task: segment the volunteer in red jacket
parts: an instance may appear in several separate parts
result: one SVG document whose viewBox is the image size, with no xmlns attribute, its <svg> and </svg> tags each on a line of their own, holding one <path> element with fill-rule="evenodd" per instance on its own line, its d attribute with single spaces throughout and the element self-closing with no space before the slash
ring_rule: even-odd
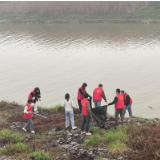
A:
<svg viewBox="0 0 160 160">
<path fill-rule="evenodd" d="M 31 104 L 32 104 L 32 99 L 29 99 L 26 104 L 24 110 L 24 118 L 28 120 L 28 122 L 22 129 L 26 132 L 27 127 L 31 126 L 30 127 L 31 133 L 35 133 L 33 125 L 33 121 L 32 120 L 33 116 Z"/>
<path fill-rule="evenodd" d="M 37 113 L 38 113 L 36 101 L 37 103 L 38 100 L 41 101 L 40 97 L 41 99 L 41 96 L 40 89 L 37 87 L 29 93 L 28 98 L 28 99 L 32 99 L 32 103 L 34 103 L 34 112 Z"/>
<path fill-rule="evenodd" d="M 94 89 L 93 96 L 93 100 L 95 107 L 96 108 L 101 106 L 102 97 L 105 101 L 106 103 L 107 101 L 107 100 L 104 92 L 102 87 L 104 86 L 101 84 L 99 84 L 97 88 Z"/>
<path fill-rule="evenodd" d="M 113 102 L 108 104 L 108 106 L 114 104 L 115 104 L 115 121 L 117 126 L 118 124 L 118 117 L 120 113 L 121 120 L 123 125 L 123 120 L 124 114 L 123 116 L 124 112 L 123 114 L 124 110 L 124 96 L 120 94 L 120 89 L 116 89 L 116 96 L 113 101 Z"/>
<path fill-rule="evenodd" d="M 125 108 L 124 109 L 124 116 L 126 112 L 126 110 L 128 110 L 130 118 L 132 115 L 132 111 L 131 106 L 133 102 L 132 103 L 132 98 L 123 90 L 121 90 L 121 93 L 124 97 Z"/>
<path fill-rule="evenodd" d="M 81 100 L 82 110 L 82 123 L 81 130 L 81 134 L 91 135 L 91 133 L 89 131 L 89 127 L 90 121 L 91 111 L 90 102 L 88 100 L 88 95 L 86 94 L 84 94 L 84 99 Z M 83 129 L 86 128 L 85 130 Z"/>
<path fill-rule="evenodd" d="M 87 97 L 90 102 L 90 106 L 91 104 L 91 98 L 92 98 L 86 91 L 87 84 L 85 83 L 81 84 L 83 85 L 78 89 L 77 99 L 79 107 L 80 112 L 81 114 L 81 100 L 84 99 L 84 94 L 87 94 L 88 97 Z"/>
</svg>

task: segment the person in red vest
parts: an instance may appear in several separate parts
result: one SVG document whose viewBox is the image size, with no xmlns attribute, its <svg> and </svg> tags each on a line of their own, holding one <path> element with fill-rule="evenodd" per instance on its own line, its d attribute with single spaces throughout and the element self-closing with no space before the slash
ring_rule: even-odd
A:
<svg viewBox="0 0 160 160">
<path fill-rule="evenodd" d="M 33 116 L 32 109 L 31 105 L 33 101 L 31 100 L 33 99 L 29 99 L 26 104 L 24 110 L 24 118 L 28 120 L 28 122 L 22 129 L 26 132 L 27 127 L 31 126 L 30 127 L 31 133 L 35 133 L 33 125 L 33 121 L 32 120 Z"/>
<path fill-rule="evenodd" d="M 86 94 L 84 94 L 84 99 L 81 100 L 82 112 L 82 123 L 81 130 L 81 134 L 91 135 L 91 133 L 89 131 L 90 117 L 91 115 L 92 117 L 91 112 L 90 104 L 88 100 L 88 95 Z M 84 130 L 84 129 L 86 125 L 86 130 Z"/>
<path fill-rule="evenodd" d="M 78 89 L 77 99 L 79 107 L 80 112 L 81 114 L 81 100 L 84 99 L 84 94 L 87 94 L 88 98 L 89 102 L 90 100 L 90 104 L 92 107 L 91 102 L 92 97 L 86 92 L 86 90 L 87 84 L 85 83 L 81 84 L 83 85 Z"/>
<path fill-rule="evenodd" d="M 28 99 L 32 99 L 32 101 L 34 104 L 34 112 L 37 113 L 38 113 L 37 104 L 36 103 L 38 100 L 41 101 L 41 96 L 40 89 L 37 87 L 29 93 L 28 98 Z"/>
<path fill-rule="evenodd" d="M 132 103 L 132 98 L 123 90 L 121 90 L 121 93 L 124 97 L 125 108 L 124 109 L 124 117 L 127 109 L 129 113 L 130 118 L 132 115 L 132 111 L 131 106 L 133 102 Z"/>
<path fill-rule="evenodd" d="M 118 117 L 120 113 L 121 120 L 123 125 L 124 110 L 124 96 L 120 94 L 120 89 L 116 89 L 116 96 L 113 101 L 114 102 L 109 103 L 108 106 L 111 105 L 115 104 L 115 122 L 117 126 L 118 124 Z"/>
<path fill-rule="evenodd" d="M 99 84 L 97 88 L 94 89 L 93 96 L 93 100 L 95 107 L 96 108 L 101 106 L 102 97 L 105 101 L 106 103 L 107 101 L 107 100 L 104 92 L 102 87 L 104 86 L 101 84 Z"/>
</svg>

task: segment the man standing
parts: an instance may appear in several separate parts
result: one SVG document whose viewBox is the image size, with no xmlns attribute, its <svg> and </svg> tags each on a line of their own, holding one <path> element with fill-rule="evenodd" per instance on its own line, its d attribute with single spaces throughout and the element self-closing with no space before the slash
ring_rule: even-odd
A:
<svg viewBox="0 0 160 160">
<path fill-rule="evenodd" d="M 121 93 L 124 97 L 125 108 L 124 109 L 124 117 L 127 109 L 128 110 L 130 118 L 132 115 L 132 108 L 131 110 L 132 101 L 131 97 L 123 90 L 121 90 Z"/>
<path fill-rule="evenodd" d="M 35 89 L 30 92 L 28 96 L 28 100 L 31 99 L 34 104 L 34 109 L 35 113 L 38 113 L 36 101 L 39 101 L 37 100 L 41 101 L 40 97 L 41 99 L 41 95 L 40 90 L 37 86 Z"/>
<path fill-rule="evenodd" d="M 118 124 L 118 117 L 120 113 L 121 120 L 123 125 L 123 118 L 124 114 L 123 116 L 124 104 L 124 96 L 120 94 L 120 89 L 116 89 L 116 96 L 113 101 L 114 102 L 109 103 L 108 106 L 114 104 L 115 104 L 115 122 L 117 126 Z"/>
<path fill-rule="evenodd" d="M 93 100 L 95 107 L 96 108 L 101 106 L 102 97 L 105 101 L 106 102 L 107 102 L 105 94 L 102 87 L 104 86 L 101 84 L 99 84 L 97 88 L 94 89 L 93 96 Z"/>
<path fill-rule="evenodd" d="M 77 99 L 79 107 L 80 112 L 81 114 L 81 100 L 84 99 L 84 95 L 85 93 L 88 97 L 87 98 L 89 99 L 90 103 L 91 106 L 91 98 L 92 98 L 86 91 L 87 84 L 85 83 L 81 84 L 83 85 L 78 89 Z"/>
<path fill-rule="evenodd" d="M 87 98 L 88 98 L 88 95 L 86 94 L 84 94 L 84 100 L 83 98 L 81 102 L 82 108 L 82 115 L 83 115 L 82 119 L 81 134 L 91 135 L 91 133 L 89 131 L 89 125 L 90 121 L 91 111 L 90 104 Z M 86 128 L 85 130 L 83 129 Z"/>
</svg>

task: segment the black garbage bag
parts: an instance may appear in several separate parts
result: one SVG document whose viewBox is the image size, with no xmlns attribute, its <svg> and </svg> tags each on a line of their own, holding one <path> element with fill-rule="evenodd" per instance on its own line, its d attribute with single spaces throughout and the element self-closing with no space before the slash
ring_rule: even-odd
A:
<svg viewBox="0 0 160 160">
<path fill-rule="evenodd" d="M 106 115 L 107 109 L 107 105 L 105 105 L 100 107 L 94 108 L 91 109 L 92 113 L 92 115 L 95 120 L 101 128 L 104 128 L 105 127 L 105 123 L 107 116 Z"/>
</svg>

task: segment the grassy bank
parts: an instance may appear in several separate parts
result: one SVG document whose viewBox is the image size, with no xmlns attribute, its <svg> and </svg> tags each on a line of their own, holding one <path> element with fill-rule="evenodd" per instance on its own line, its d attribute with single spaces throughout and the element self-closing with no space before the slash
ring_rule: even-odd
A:
<svg viewBox="0 0 160 160">
<path fill-rule="evenodd" d="M 42 118 L 35 115 L 33 121 L 36 134 L 31 134 L 29 129 L 24 133 L 21 128 L 23 127 L 26 122 L 23 117 L 23 110 L 24 106 L 14 103 L 2 101 L 0 103 L 0 156 L 3 155 L 12 157 L 12 159 L 16 159 L 39 160 L 53 160 L 60 159 L 67 160 L 72 158 L 75 159 L 79 159 L 78 153 L 72 157 L 71 154 L 66 151 L 63 151 L 58 147 L 62 144 L 56 145 L 57 140 L 63 139 L 67 136 L 63 132 L 65 124 L 64 108 L 58 105 L 55 107 L 47 108 L 43 108 L 43 112 L 49 119 Z M 130 118 L 126 119 L 124 125 L 115 126 L 111 126 L 109 130 L 102 129 L 95 127 L 94 123 L 90 123 L 90 130 L 93 134 L 89 139 L 85 136 L 80 134 L 81 120 L 81 116 L 78 109 L 74 110 L 75 116 L 75 122 L 79 129 L 76 132 L 69 129 L 70 132 L 75 133 L 71 138 L 77 137 L 74 139 L 86 138 L 82 144 L 82 149 L 86 150 L 90 150 L 96 148 L 108 150 L 108 152 L 106 152 L 102 155 L 95 157 L 97 160 L 101 160 L 105 157 L 116 160 L 116 158 L 125 156 L 129 159 L 143 160 L 160 159 L 160 123 L 159 119 L 146 119 L 138 117 L 134 118 Z M 115 121 L 107 119 L 107 123 Z M 95 158 L 84 158 L 87 160 L 92 160 Z"/>
<path fill-rule="evenodd" d="M 126 2 L 92 2 L 71 2 L 67 1 L 69 2 L 0 2 L 0 20 L 17 20 L 21 19 L 26 20 L 30 19 L 33 20 L 33 19 L 40 20 L 59 20 L 57 19 L 65 20 L 69 20 L 73 19 L 77 20 L 86 19 L 98 19 L 96 20 L 103 19 L 138 19 L 160 19 L 160 2 Z"/>
</svg>

